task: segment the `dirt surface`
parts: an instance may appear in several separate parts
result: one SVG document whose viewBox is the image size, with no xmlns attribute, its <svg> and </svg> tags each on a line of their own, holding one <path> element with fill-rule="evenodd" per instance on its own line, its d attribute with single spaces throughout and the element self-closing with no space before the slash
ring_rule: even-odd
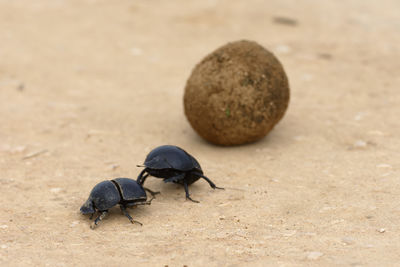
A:
<svg viewBox="0 0 400 267">
<path fill-rule="evenodd" d="M 398 0 L 368 1 L 363 0 L 341 1 L 294 0 L 255 1 L 166 1 L 0 0 L 0 266 L 184 266 L 336 266 L 396 266 L 400 261 L 400 176 L 399 103 L 400 5 Z M 196 135 L 184 117 L 182 100 L 184 85 L 193 67 L 202 57 L 225 43 L 241 39 L 255 40 L 275 53 L 285 68 L 291 85 L 291 102 L 285 116 L 266 139 L 250 145 L 226 148 L 208 144 Z M 185 200 L 182 187 L 148 178 L 147 187 L 163 192 L 150 206 L 139 207 L 129 212 L 144 226 L 133 225 L 115 208 L 96 230 L 90 230 L 88 216 L 79 215 L 79 209 L 96 183 L 116 177 L 136 177 L 140 170 L 137 166 L 152 148 L 162 144 L 174 144 L 184 148 L 198 159 L 205 172 L 217 185 L 226 187 L 226 191 L 214 191 L 202 180 L 189 187 L 193 198 L 202 201 L 199 205 Z"/>
</svg>

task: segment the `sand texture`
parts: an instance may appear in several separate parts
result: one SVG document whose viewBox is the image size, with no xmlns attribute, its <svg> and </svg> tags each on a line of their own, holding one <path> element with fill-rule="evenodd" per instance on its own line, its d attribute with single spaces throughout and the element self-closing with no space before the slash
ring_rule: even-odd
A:
<svg viewBox="0 0 400 267">
<path fill-rule="evenodd" d="M 314 266 L 397 266 L 400 261 L 400 119 L 400 59 L 400 2 L 396 0 L 355 0 L 351 1 L 283 0 L 136 1 L 76 0 L 0 0 L 0 266 Z M 184 115 L 183 98 L 185 84 L 194 66 L 207 54 L 228 42 L 243 39 L 254 40 L 274 53 L 284 67 L 290 83 L 291 97 L 287 113 L 267 137 L 255 143 L 234 147 L 220 147 L 209 144 L 194 132 Z M 119 177 L 137 177 L 147 152 L 161 144 L 178 145 L 196 157 L 208 177 L 227 190 L 212 190 L 205 181 L 198 181 L 188 189 L 199 204 L 185 200 L 183 187 L 148 177 L 145 186 L 162 192 L 150 205 L 130 210 L 131 215 L 144 226 L 133 224 L 115 207 L 97 229 L 91 231 L 89 218 L 78 213 L 94 185 L 103 180 Z"/>
</svg>

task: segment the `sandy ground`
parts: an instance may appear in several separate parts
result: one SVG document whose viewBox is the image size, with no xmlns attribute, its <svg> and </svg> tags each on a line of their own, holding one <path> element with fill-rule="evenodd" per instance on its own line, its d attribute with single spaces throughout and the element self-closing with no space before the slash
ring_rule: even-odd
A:
<svg viewBox="0 0 400 267">
<path fill-rule="evenodd" d="M 343 1 L 293 0 L 155 1 L 0 0 L 0 266 L 165 266 L 337 266 L 394 266 L 400 263 L 400 172 L 399 107 L 400 4 L 398 0 L 369 1 L 361 0 Z M 291 102 L 287 113 L 277 127 L 262 141 L 244 146 L 224 148 L 208 144 L 196 135 L 184 117 L 182 101 L 184 85 L 193 67 L 203 56 L 229 41 L 241 39 L 255 40 L 275 53 L 286 69 L 291 85 Z M 199 160 L 207 176 L 228 190 L 214 192 L 203 180 L 191 186 L 192 197 L 201 201 L 199 205 L 185 200 L 183 189 L 175 184 L 163 184 L 159 179 L 148 179 L 147 186 L 162 193 L 151 205 L 136 208 L 130 212 L 144 226 L 133 225 L 115 208 L 96 230 L 91 230 L 89 218 L 80 214 L 79 209 L 96 183 L 116 177 L 136 177 L 140 170 L 137 166 L 152 148 L 162 144 L 174 144 L 183 147 Z M 275 17 L 291 18 L 297 23 L 284 23 Z"/>
</svg>

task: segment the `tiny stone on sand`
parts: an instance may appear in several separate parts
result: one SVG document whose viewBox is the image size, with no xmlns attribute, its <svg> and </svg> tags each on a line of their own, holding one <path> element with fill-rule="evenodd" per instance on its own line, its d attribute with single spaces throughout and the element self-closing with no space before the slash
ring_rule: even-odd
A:
<svg viewBox="0 0 400 267">
<path fill-rule="evenodd" d="M 274 50 L 276 53 L 281 54 L 286 54 L 290 53 L 292 49 L 287 45 L 281 44 L 282 45 L 277 45 Z"/>
<path fill-rule="evenodd" d="M 355 121 L 359 121 L 363 119 L 365 117 L 366 113 L 364 112 L 360 112 L 356 114 L 354 118 Z"/>
<path fill-rule="evenodd" d="M 355 243 L 354 239 L 349 237 L 343 237 L 341 241 L 346 245 L 350 245 Z"/>
<path fill-rule="evenodd" d="M 307 256 L 307 259 L 312 260 L 316 260 L 320 258 L 320 257 L 324 255 L 323 254 L 322 252 L 314 251 L 313 252 L 309 252 Z"/>
<path fill-rule="evenodd" d="M 112 171 L 113 171 L 117 169 L 117 167 L 118 169 L 120 165 L 118 164 L 112 164 L 107 168 Z"/>
<path fill-rule="evenodd" d="M 55 188 L 51 188 L 50 191 L 50 192 L 56 194 L 61 192 L 62 190 L 62 188 L 57 188 L 59 187 Z"/>
<path fill-rule="evenodd" d="M 356 148 L 365 148 L 367 146 L 367 142 L 366 142 L 362 140 L 356 140 L 358 141 L 354 142 L 353 146 Z"/>
<path fill-rule="evenodd" d="M 380 168 L 392 168 L 392 166 L 388 164 L 379 164 L 375 167 Z"/>
<path fill-rule="evenodd" d="M 70 227 L 74 227 L 79 224 L 79 221 L 73 221 L 70 225 Z"/>
</svg>

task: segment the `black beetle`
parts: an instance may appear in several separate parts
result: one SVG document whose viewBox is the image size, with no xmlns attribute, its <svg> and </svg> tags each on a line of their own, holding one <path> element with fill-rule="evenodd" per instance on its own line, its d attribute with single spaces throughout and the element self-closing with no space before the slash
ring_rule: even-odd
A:
<svg viewBox="0 0 400 267">
<path fill-rule="evenodd" d="M 159 178 L 163 178 L 165 182 L 172 182 L 184 185 L 184 187 L 187 199 L 198 203 L 198 201 L 191 199 L 188 189 L 188 185 L 192 184 L 201 178 L 205 179 L 213 189 L 225 189 L 216 186 L 210 179 L 203 175 L 203 172 L 200 165 L 197 160 L 184 150 L 176 146 L 168 145 L 163 145 L 152 150 L 147 156 L 143 165 L 136 165 L 139 167 L 145 167 L 139 175 L 136 181 L 142 186 L 149 175 Z M 154 194 L 156 192 L 148 191 Z"/>
<path fill-rule="evenodd" d="M 92 222 L 91 228 L 94 229 L 98 224 L 107 214 L 109 209 L 118 204 L 119 204 L 122 212 L 132 223 L 137 223 L 143 225 L 139 222 L 134 220 L 130 215 L 126 209 L 128 207 L 132 207 L 138 205 L 150 205 L 152 200 L 147 201 L 147 196 L 142 186 L 132 179 L 128 178 L 115 178 L 117 179 L 103 181 L 99 183 L 93 188 L 87 201 L 82 206 L 80 210 L 82 214 L 91 214 L 91 220 L 96 210 L 101 214 Z"/>
</svg>

